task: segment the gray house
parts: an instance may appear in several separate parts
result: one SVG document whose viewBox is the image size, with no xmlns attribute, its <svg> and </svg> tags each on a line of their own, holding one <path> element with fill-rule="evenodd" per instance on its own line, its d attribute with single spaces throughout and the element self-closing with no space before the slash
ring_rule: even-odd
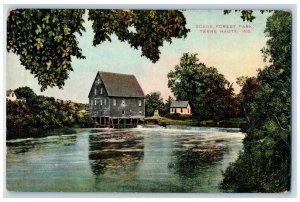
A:
<svg viewBox="0 0 300 202">
<path fill-rule="evenodd" d="M 145 103 L 144 99 L 145 95 L 142 89 L 134 75 L 121 74 L 108 72 L 103 72 L 99 71 L 96 76 L 88 96 L 89 98 L 90 112 L 93 119 L 97 127 L 106 127 L 121 128 L 134 127 L 138 124 L 139 120 L 143 119 L 145 115 Z"/>
</svg>

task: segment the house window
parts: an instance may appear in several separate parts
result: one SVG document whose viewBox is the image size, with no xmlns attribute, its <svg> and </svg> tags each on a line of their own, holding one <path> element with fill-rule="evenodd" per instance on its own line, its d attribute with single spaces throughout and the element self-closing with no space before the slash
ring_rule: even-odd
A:
<svg viewBox="0 0 300 202">
<path fill-rule="evenodd" d="M 122 110 L 122 115 L 125 115 L 125 110 Z"/>
<path fill-rule="evenodd" d="M 95 100 L 94 104 L 97 105 L 97 100 Z"/>
<path fill-rule="evenodd" d="M 107 105 L 107 102 L 105 98 L 104 101 L 104 105 Z"/>
<path fill-rule="evenodd" d="M 138 106 L 142 106 L 142 101 L 140 99 L 138 102 Z"/>
<path fill-rule="evenodd" d="M 142 111 L 139 111 L 139 114 L 142 115 Z"/>
<path fill-rule="evenodd" d="M 103 88 L 100 88 L 100 94 L 103 94 Z"/>
<path fill-rule="evenodd" d="M 125 100 L 123 98 L 122 102 L 122 106 L 125 106 Z"/>
<path fill-rule="evenodd" d="M 97 84 L 100 84 L 100 78 L 97 79 Z"/>
<path fill-rule="evenodd" d="M 93 105 L 93 100 L 92 101 L 91 99 L 90 104 Z"/>
<path fill-rule="evenodd" d="M 101 98 L 100 103 L 101 107 L 103 104 L 103 100 Z"/>
<path fill-rule="evenodd" d="M 97 89 L 95 89 L 95 95 L 97 95 Z"/>
<path fill-rule="evenodd" d="M 116 99 L 113 99 L 113 106 L 116 106 Z"/>
</svg>

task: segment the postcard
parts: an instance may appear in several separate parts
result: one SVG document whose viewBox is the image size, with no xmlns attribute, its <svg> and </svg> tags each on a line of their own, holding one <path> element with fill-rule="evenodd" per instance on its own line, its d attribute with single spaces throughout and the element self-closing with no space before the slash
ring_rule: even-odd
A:
<svg viewBox="0 0 300 202">
<path fill-rule="evenodd" d="M 291 85 L 292 53 L 292 13 L 287 10 L 197 10 L 107 9 L 31 9 L 15 8 L 7 10 L 6 49 L 6 188 L 8 192 L 28 192 L 175 193 L 289 193 L 291 189 Z"/>
</svg>

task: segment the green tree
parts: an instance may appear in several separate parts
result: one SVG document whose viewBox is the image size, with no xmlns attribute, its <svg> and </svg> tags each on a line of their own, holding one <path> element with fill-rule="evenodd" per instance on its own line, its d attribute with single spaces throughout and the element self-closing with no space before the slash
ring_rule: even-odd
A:
<svg viewBox="0 0 300 202">
<path fill-rule="evenodd" d="M 15 101 L 16 102 L 10 101 L 9 100 L 6 104 L 6 127 L 9 128 L 26 128 L 31 125 L 32 125 L 33 121 L 34 115 L 30 109 L 28 108 L 27 104 L 23 102 L 19 102 Z"/>
<path fill-rule="evenodd" d="M 163 108 L 161 112 L 162 116 L 166 116 L 166 115 L 170 114 L 170 108 L 171 104 L 174 99 L 170 96 L 169 96 L 167 100 L 166 99 L 163 107 Z"/>
<path fill-rule="evenodd" d="M 262 51 L 264 55 L 272 64 L 268 67 L 258 71 L 257 78 L 247 79 L 243 87 L 242 92 L 244 96 L 243 103 L 249 122 L 245 128 L 246 136 L 244 140 L 244 151 L 239 155 L 238 159 L 227 168 L 224 174 L 224 179 L 220 186 L 224 191 L 243 192 L 281 192 L 290 190 L 291 174 L 291 74 L 291 35 L 292 31 L 291 14 L 285 11 L 274 11 L 273 15 L 268 18 L 265 30 L 266 36 L 269 37 L 266 46 Z"/>
<path fill-rule="evenodd" d="M 47 88 L 56 86 L 60 88 L 64 86 L 65 81 L 69 76 L 69 72 L 73 70 L 71 63 L 73 56 L 82 59 L 86 58 L 82 54 L 82 50 L 78 47 L 78 43 L 75 33 L 81 34 L 85 30 L 83 17 L 86 11 L 83 9 L 17 9 L 10 11 L 7 23 L 7 51 L 11 51 L 20 56 L 21 64 L 37 78 L 42 90 Z M 119 40 L 123 42 L 126 41 L 135 49 L 141 49 L 142 55 L 148 58 L 153 62 L 159 61 L 160 48 L 165 41 L 171 43 L 173 38 L 184 38 L 189 30 L 185 27 L 186 21 L 184 16 L 181 11 L 173 10 L 101 10 L 89 9 L 89 20 L 93 21 L 92 27 L 95 34 L 93 44 L 95 46 L 107 40 L 110 41 L 111 34 L 116 34 Z M 133 27 L 136 31 L 131 31 Z"/>
<path fill-rule="evenodd" d="M 177 100 L 188 100 L 192 108 L 193 114 L 197 116 L 200 119 L 220 119 L 225 117 L 228 109 L 228 99 L 233 96 L 233 91 L 232 84 L 229 83 L 222 74 L 220 74 L 216 68 L 212 67 L 208 67 L 204 64 L 198 62 L 197 54 L 184 53 L 180 60 L 180 64 L 175 66 L 175 70 L 168 73 L 168 86 L 174 94 Z"/>
<path fill-rule="evenodd" d="M 225 105 L 227 109 L 225 113 L 225 117 L 228 118 L 235 118 L 240 117 L 242 116 L 241 107 L 241 99 L 239 95 L 235 96 L 236 95 L 229 95 L 224 98 Z"/>
<path fill-rule="evenodd" d="M 242 87 L 242 88 L 238 96 L 236 96 L 240 99 L 241 103 L 241 106 L 244 116 L 247 120 L 249 124 L 250 123 L 249 110 L 250 110 L 249 107 L 250 107 L 249 103 L 252 102 L 256 94 L 259 90 L 259 85 L 258 81 L 256 77 L 248 77 L 240 76 L 242 77 L 238 77 L 236 83 Z"/>
<path fill-rule="evenodd" d="M 233 10 L 236 12 L 240 12 L 241 14 L 241 16 L 240 16 L 243 20 L 244 21 L 248 21 L 252 22 L 256 17 L 253 14 L 254 11 L 252 10 Z M 260 10 L 261 15 L 262 14 L 266 12 L 272 12 L 272 10 Z M 231 10 L 224 10 L 224 14 L 227 15 L 225 14 L 229 14 L 233 11 Z"/>
<path fill-rule="evenodd" d="M 19 97 L 25 98 L 28 101 L 32 101 L 30 100 L 36 99 L 37 96 L 32 89 L 26 86 L 27 87 L 20 87 L 15 90 L 16 95 Z"/>
<path fill-rule="evenodd" d="M 88 113 L 88 105 L 75 103 L 68 101 L 57 100 L 53 97 L 39 96 L 36 95 L 33 90 L 28 87 L 20 87 L 14 91 L 26 98 L 26 102 L 20 101 L 8 101 L 6 106 L 7 114 L 7 129 L 23 129 L 38 128 L 47 129 L 78 126 L 81 127 L 91 127 L 95 124 L 92 119 Z"/>
<path fill-rule="evenodd" d="M 151 93 L 146 95 L 145 100 L 145 110 L 146 116 L 152 116 L 154 115 L 154 111 L 157 110 L 159 111 L 159 115 L 164 109 L 163 97 L 162 99 L 160 92 L 151 92 Z"/>
</svg>

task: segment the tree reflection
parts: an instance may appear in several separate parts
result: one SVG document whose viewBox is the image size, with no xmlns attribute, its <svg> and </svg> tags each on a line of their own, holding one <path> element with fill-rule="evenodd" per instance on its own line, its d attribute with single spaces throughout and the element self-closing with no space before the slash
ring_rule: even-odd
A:
<svg viewBox="0 0 300 202">
<path fill-rule="evenodd" d="M 73 135 L 77 133 L 75 129 L 71 128 L 65 128 L 47 129 L 36 128 L 20 129 L 16 129 L 8 128 L 6 132 L 6 139 L 9 140 L 17 139 L 30 138 L 43 138 L 49 136 L 69 135 Z"/>
<path fill-rule="evenodd" d="M 76 139 L 78 138 L 74 135 L 72 135 L 60 136 L 65 134 L 57 133 L 58 136 L 54 137 L 54 138 L 50 135 L 45 137 L 37 138 L 30 138 L 22 140 L 23 139 L 19 140 L 18 139 L 14 140 L 7 140 L 6 143 L 7 148 L 12 152 L 16 154 L 22 154 L 30 151 L 34 149 L 37 150 L 44 150 L 44 147 L 50 144 L 55 145 L 55 147 L 64 146 L 71 146 L 76 144 Z"/>
<path fill-rule="evenodd" d="M 179 142 L 179 150 L 175 151 L 175 154 L 177 158 L 174 167 L 175 173 L 184 178 L 194 178 L 199 176 L 205 172 L 205 169 L 209 169 L 214 164 L 221 161 L 223 158 L 223 156 L 227 149 L 225 146 L 218 141 L 202 141 L 197 143 L 191 144 L 183 140 L 182 142 Z"/>
<path fill-rule="evenodd" d="M 111 132 L 97 133 L 93 134 L 89 136 L 89 157 L 91 169 L 94 175 L 97 176 L 104 174 L 108 169 L 126 168 L 127 166 L 134 165 L 143 158 L 144 154 L 144 149 L 143 136 L 137 135 L 130 132 L 112 131 Z"/>
<path fill-rule="evenodd" d="M 92 171 L 93 172 L 95 176 L 100 176 L 98 175 L 104 174 L 106 166 L 106 163 L 104 159 L 100 159 L 96 160 L 90 160 L 90 164 Z"/>
<path fill-rule="evenodd" d="M 6 142 L 6 145 L 8 149 L 9 150 L 14 153 L 17 154 L 22 154 L 27 152 L 33 149 L 34 147 L 34 145 L 31 140 L 25 140 L 27 141 L 15 142 Z"/>
</svg>

